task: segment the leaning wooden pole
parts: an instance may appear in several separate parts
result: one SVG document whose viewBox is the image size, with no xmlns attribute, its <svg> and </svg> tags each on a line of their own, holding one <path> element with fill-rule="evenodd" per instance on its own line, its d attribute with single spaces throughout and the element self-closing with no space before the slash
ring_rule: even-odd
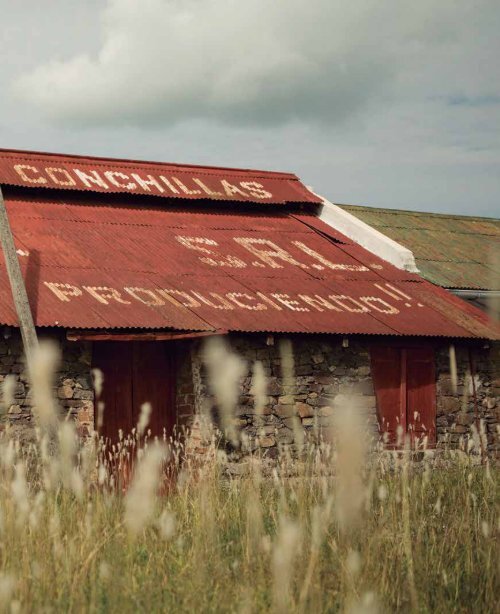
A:
<svg viewBox="0 0 500 614">
<path fill-rule="evenodd" d="M 14 305 L 19 322 L 28 369 L 30 368 L 33 354 L 38 342 L 30 306 L 16 251 L 14 240 L 6 209 L 2 191 L 0 185 L 0 242 L 2 249 L 11 289 Z"/>
</svg>

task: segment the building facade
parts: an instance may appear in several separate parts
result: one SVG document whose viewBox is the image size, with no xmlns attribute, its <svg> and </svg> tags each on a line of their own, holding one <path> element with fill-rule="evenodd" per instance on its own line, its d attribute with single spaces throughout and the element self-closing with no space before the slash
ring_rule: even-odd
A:
<svg viewBox="0 0 500 614">
<path fill-rule="evenodd" d="M 394 448 L 402 431 L 430 446 L 457 445 L 476 430 L 480 435 L 474 445 L 497 455 L 499 448 L 499 420 L 498 326 L 485 314 L 412 272 L 395 267 L 343 234 L 317 216 L 322 201 L 302 185 L 294 175 L 234 169 L 219 169 L 5 151 L 0 152 L 0 180 L 38 335 L 56 340 L 62 351 L 62 360 L 55 388 L 62 412 L 72 414 L 83 437 L 97 428 L 98 402 L 105 404 L 100 434 L 111 439 L 135 427 L 142 403 L 152 403 L 151 430 L 154 436 L 195 425 L 201 414 L 219 418 L 202 348 L 207 337 L 220 336 L 243 361 L 240 395 L 234 406 L 234 422 L 252 448 L 273 459 L 282 445 L 293 449 L 299 437 L 316 441 L 330 425 L 337 406 L 349 404 L 363 409 L 373 434 Z M 21 438 L 30 439 L 36 419 L 22 357 L 22 345 L 4 263 L 0 260 L 0 322 L 4 336 L 0 342 L 0 380 L 14 374 L 17 388 L 2 420 Z M 266 377 L 265 403 L 257 408 L 252 393 L 252 373 L 257 362 Z M 101 399 L 95 399 L 91 370 L 102 370 L 105 379 Z M 458 379 L 451 378 L 449 348 L 456 357 Z"/>
</svg>

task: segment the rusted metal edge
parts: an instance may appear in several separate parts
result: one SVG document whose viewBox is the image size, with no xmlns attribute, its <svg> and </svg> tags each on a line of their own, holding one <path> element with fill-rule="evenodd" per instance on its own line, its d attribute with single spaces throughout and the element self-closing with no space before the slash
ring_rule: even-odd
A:
<svg viewBox="0 0 500 614">
<path fill-rule="evenodd" d="M 71 330 L 66 332 L 66 337 L 68 341 L 163 341 L 187 339 L 228 334 L 228 330 L 206 331 L 194 331 L 185 333 L 183 332 L 178 333 L 176 332 L 169 333 L 160 331 L 141 333 L 120 333 L 105 331 L 85 331 Z"/>
<path fill-rule="evenodd" d="M 126 167 L 131 166 L 137 167 L 144 166 L 145 170 L 149 167 L 153 166 L 158 167 L 172 167 L 179 170 L 188 169 L 215 171 L 228 171 L 236 175 L 241 174 L 247 175 L 250 174 L 257 176 L 272 176 L 277 179 L 300 181 L 299 177 L 295 173 L 283 171 L 276 171 L 244 167 L 232 167 L 208 165 L 202 165 L 183 163 L 163 162 L 159 161 L 104 157 L 100 156 L 90 156 L 75 154 L 69 154 L 28 150 L 20 150 L 16 149 L 0 148 L 0 158 L 16 158 L 30 160 L 44 161 L 45 157 L 61 159 L 71 159 L 88 162 L 107 163 L 112 162 L 123 163 Z"/>
<path fill-rule="evenodd" d="M 490 337 L 471 333 L 462 335 L 457 335 L 427 334 L 418 333 L 409 334 L 396 332 L 386 333 L 360 332 L 340 328 L 336 331 L 321 329 L 314 331 L 298 331 L 294 329 L 277 328 L 273 329 L 269 328 L 255 329 L 240 328 L 240 329 L 229 328 L 210 331 L 196 331 L 194 336 L 199 336 L 222 335 L 231 333 L 266 334 L 274 335 L 279 334 L 306 336 L 317 335 L 329 335 L 340 336 L 345 335 L 358 337 L 363 336 L 382 339 L 387 337 L 441 339 L 459 339 L 471 341 L 492 341 Z M 36 329 L 58 329 L 67 330 L 67 325 L 56 324 L 52 325 L 45 324 L 43 325 L 36 325 Z M 129 333 L 130 327 L 122 326 L 116 326 L 111 330 L 118 331 L 123 330 L 122 335 L 129 334 L 134 335 L 134 333 Z M 15 329 L 19 328 L 18 323 L 12 323 L 0 322 L 0 326 L 4 326 Z M 96 327 L 94 330 L 96 334 L 105 334 L 109 329 L 104 327 L 100 328 Z M 70 329 L 75 335 L 85 333 L 87 329 Z M 146 326 L 139 329 L 148 331 L 148 327 Z M 180 332 L 179 334 L 190 334 L 195 331 L 191 331 L 186 333 Z M 151 332 L 146 332 L 145 335 L 151 334 Z M 119 331 L 115 334 L 120 335 Z"/>
</svg>

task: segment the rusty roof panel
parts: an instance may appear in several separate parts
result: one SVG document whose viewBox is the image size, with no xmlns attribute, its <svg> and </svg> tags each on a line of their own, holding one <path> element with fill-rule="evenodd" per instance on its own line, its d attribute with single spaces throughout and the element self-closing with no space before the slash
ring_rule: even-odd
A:
<svg viewBox="0 0 500 614">
<path fill-rule="evenodd" d="M 401 271 L 355 244 L 335 240 L 318 225 L 277 210 L 264 215 L 217 214 L 129 206 L 130 203 L 62 202 L 24 200 L 7 198 L 7 208 L 36 323 L 40 326 L 59 326 L 75 328 L 166 328 L 184 330 L 221 330 L 422 335 L 439 335 L 453 337 L 496 337 L 498 330 L 477 311 L 443 297 L 436 288 L 412 274 Z M 16 324 L 2 258 L 0 258 L 0 287 L 7 289 L 0 294 L 0 323 Z M 451 304 L 449 315 L 444 307 Z"/>
<path fill-rule="evenodd" d="M 123 193 L 154 196 L 170 199 L 250 202 L 263 204 L 308 203 L 321 203 L 320 199 L 308 190 L 294 174 L 242 169 L 234 169 L 98 158 L 8 150 L 0 150 L 0 184 L 34 188 L 49 188 L 61 190 L 93 192 L 104 194 Z"/>
<path fill-rule="evenodd" d="M 382 209 L 364 207 L 341 205 L 344 209 L 411 250 L 421 273 L 425 278 L 445 288 L 500 290 L 500 219 Z"/>
</svg>

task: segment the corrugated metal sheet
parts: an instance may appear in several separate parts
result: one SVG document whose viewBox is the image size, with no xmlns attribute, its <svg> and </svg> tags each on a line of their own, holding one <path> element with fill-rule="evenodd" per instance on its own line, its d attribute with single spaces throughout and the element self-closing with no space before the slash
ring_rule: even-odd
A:
<svg viewBox="0 0 500 614">
<path fill-rule="evenodd" d="M 206 331 L 214 330 L 429 335 L 457 337 L 496 337 L 499 331 L 479 311 L 465 305 L 415 275 L 394 267 L 334 232 L 311 215 L 294 216 L 277 210 L 266 215 L 201 213 L 125 203 L 106 203 L 95 200 L 58 202 L 26 199 L 7 199 L 7 207 L 36 323 L 40 326 L 58 326 L 76 328 L 165 328 Z M 4 263 L 0 257 L 0 323 L 16 325 Z"/>
<path fill-rule="evenodd" d="M 281 204 L 298 202 L 319 203 L 320 199 L 309 191 L 294 174 L 240 169 L 234 169 L 98 158 L 6 150 L 0 149 L 0 184 L 36 188 L 47 188 L 105 193 L 127 193 L 179 199 L 253 202 L 267 204 Z"/>
<path fill-rule="evenodd" d="M 423 277 L 436 284 L 446 288 L 494 290 L 500 290 L 500 220 L 498 219 L 384 209 L 345 205 L 340 206 L 347 211 L 409 249 L 413 252 L 418 267 Z"/>
</svg>

